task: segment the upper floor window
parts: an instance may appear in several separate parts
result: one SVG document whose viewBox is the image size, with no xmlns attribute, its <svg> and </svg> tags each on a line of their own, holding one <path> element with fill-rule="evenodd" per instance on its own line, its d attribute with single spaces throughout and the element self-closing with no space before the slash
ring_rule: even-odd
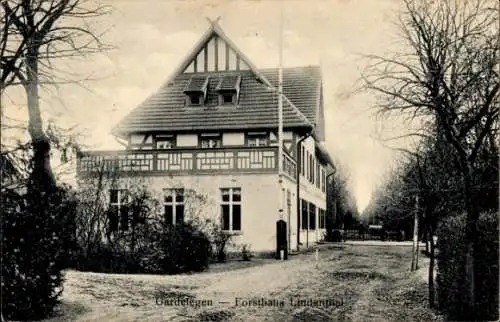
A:
<svg viewBox="0 0 500 322">
<path fill-rule="evenodd" d="M 201 105 L 202 99 L 202 95 L 196 94 L 190 94 L 189 97 L 189 101 L 190 105 L 196 106 L 197 105 Z"/>
<path fill-rule="evenodd" d="M 171 149 L 175 147 L 175 137 L 172 135 L 164 135 L 166 136 L 161 135 L 156 137 L 156 149 Z"/>
<path fill-rule="evenodd" d="M 257 133 L 249 133 L 247 134 L 247 138 L 248 146 L 252 147 L 267 146 L 269 145 L 269 138 L 266 132 L 259 132 Z"/>
<path fill-rule="evenodd" d="M 231 104 L 235 102 L 235 97 L 236 95 L 232 93 L 223 93 L 225 94 L 221 94 L 221 103 L 224 104 Z"/>
<path fill-rule="evenodd" d="M 167 225 L 179 224 L 184 222 L 184 189 L 164 189 L 164 220 Z"/>
<path fill-rule="evenodd" d="M 222 226 L 223 230 L 228 231 L 241 231 L 241 188 L 221 188 L 221 212 Z"/>
<path fill-rule="evenodd" d="M 202 148 L 220 148 L 222 145 L 222 138 L 220 134 L 202 134 L 200 140 L 201 149 Z"/>
</svg>

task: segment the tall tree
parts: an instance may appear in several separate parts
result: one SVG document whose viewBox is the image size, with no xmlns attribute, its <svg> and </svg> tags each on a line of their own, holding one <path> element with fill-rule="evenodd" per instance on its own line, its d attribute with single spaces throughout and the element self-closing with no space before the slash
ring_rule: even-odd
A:
<svg viewBox="0 0 500 322">
<path fill-rule="evenodd" d="M 7 86 L 22 85 L 26 93 L 28 116 L 28 129 L 33 150 L 32 167 L 30 178 L 32 188 L 41 192 L 48 191 L 55 186 L 55 180 L 50 161 L 50 140 L 44 130 L 40 106 L 39 90 L 42 83 L 55 83 L 53 61 L 101 51 L 103 47 L 97 35 L 90 30 L 87 19 L 103 15 L 108 12 L 109 7 L 92 5 L 88 0 L 2 0 L 0 16 L 2 27 L 0 39 L 0 96 Z"/>
<path fill-rule="evenodd" d="M 473 173 L 477 165 L 478 155 L 488 136 L 497 129 L 499 109 L 499 75 L 498 71 L 499 51 L 498 11 L 494 1 L 482 0 L 461 1 L 457 0 L 428 1 L 423 0 L 404 0 L 404 9 L 400 17 L 399 24 L 402 39 L 410 51 L 390 57 L 371 56 L 375 61 L 364 75 L 366 88 L 379 94 L 378 106 L 383 113 L 389 114 L 393 112 L 407 116 L 412 119 L 433 119 L 447 144 L 452 150 L 461 174 L 463 194 L 467 215 L 466 243 L 467 247 L 466 264 L 466 294 L 469 311 L 473 319 L 475 312 L 475 274 L 474 263 L 479 210 L 475 200 L 476 192 L 474 188 Z"/>
</svg>

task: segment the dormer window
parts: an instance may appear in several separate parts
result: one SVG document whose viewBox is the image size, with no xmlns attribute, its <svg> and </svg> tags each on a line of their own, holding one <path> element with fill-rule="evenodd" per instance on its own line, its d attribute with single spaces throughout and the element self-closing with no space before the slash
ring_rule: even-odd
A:
<svg viewBox="0 0 500 322">
<path fill-rule="evenodd" d="M 187 95 L 186 104 L 188 106 L 200 106 L 204 104 L 206 98 L 209 79 L 209 76 L 192 76 L 188 82 L 183 92 Z"/>
<path fill-rule="evenodd" d="M 216 88 L 216 92 L 218 93 L 219 97 L 219 105 L 235 105 L 238 103 L 239 97 L 241 79 L 241 75 L 226 75 L 221 78 Z"/>
<path fill-rule="evenodd" d="M 201 95 L 194 94 L 190 94 L 192 95 L 189 95 L 190 103 L 190 105 L 200 105 L 201 103 Z"/>
<path fill-rule="evenodd" d="M 234 103 L 234 100 L 235 94 L 229 93 L 230 94 L 226 93 L 227 94 L 222 94 L 222 103 L 227 104 Z"/>
</svg>

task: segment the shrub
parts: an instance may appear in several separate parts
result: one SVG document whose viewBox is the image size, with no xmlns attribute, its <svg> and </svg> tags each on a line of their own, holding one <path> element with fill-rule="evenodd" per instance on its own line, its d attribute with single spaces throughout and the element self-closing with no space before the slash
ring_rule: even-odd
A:
<svg viewBox="0 0 500 322">
<path fill-rule="evenodd" d="M 196 229 L 193 225 L 185 223 L 165 227 L 162 233 L 160 234 L 159 247 L 161 254 L 159 258 L 159 264 L 163 273 L 173 274 L 194 271 L 201 271 L 208 267 L 208 264 L 211 253 L 211 249 L 210 242 L 205 234 Z"/>
<path fill-rule="evenodd" d="M 437 232 L 439 242 L 437 283 L 438 289 L 438 300 L 440 309 L 451 319 L 456 321 L 469 315 L 463 310 L 466 306 L 464 294 L 466 292 L 465 285 L 465 258 L 466 250 L 465 239 L 466 215 L 461 215 L 448 218 L 442 222 Z M 476 319 L 483 320 L 498 320 L 498 274 L 499 270 L 498 243 L 499 234 L 498 227 L 498 213 L 485 213 L 480 216 L 478 224 L 478 241 L 476 249 L 475 265 L 476 301 Z"/>
<path fill-rule="evenodd" d="M 2 234 L 3 254 L 1 291 L 2 295 L 2 313 L 4 318 L 19 320 L 37 320 L 50 316 L 62 292 L 63 274 L 62 270 L 69 265 L 68 261 L 74 248 L 74 225 L 73 221 L 77 206 L 65 188 L 57 188 L 49 193 L 43 194 L 33 189 L 29 189 L 29 193 L 19 196 L 18 207 L 14 207 L 3 213 L 2 224 Z"/>
<path fill-rule="evenodd" d="M 332 233 L 331 241 L 336 242 L 342 242 L 343 240 L 343 230 L 338 229 L 334 229 Z"/>
<path fill-rule="evenodd" d="M 99 243 L 94 245 L 85 251 L 81 251 L 77 257 L 75 263 L 74 268 L 81 271 L 86 271 L 108 273 L 130 274 L 146 272 L 141 265 L 141 255 L 137 252 L 130 252 L 110 244 Z"/>
<path fill-rule="evenodd" d="M 252 254 L 250 250 L 250 245 L 246 244 L 242 244 L 244 245 L 241 245 L 241 252 L 242 260 L 245 261 L 250 261 L 252 256 Z"/>
<path fill-rule="evenodd" d="M 233 243 L 232 239 L 232 235 L 223 230 L 221 224 L 209 219 L 205 223 L 203 229 L 207 234 L 211 243 L 215 249 L 214 254 L 217 262 L 221 263 L 225 261 L 227 257 L 226 251 L 228 246 L 232 245 Z"/>
</svg>

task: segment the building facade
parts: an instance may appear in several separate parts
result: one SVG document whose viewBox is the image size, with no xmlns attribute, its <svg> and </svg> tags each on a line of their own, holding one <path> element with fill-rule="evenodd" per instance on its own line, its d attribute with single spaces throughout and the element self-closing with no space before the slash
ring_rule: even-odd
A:
<svg viewBox="0 0 500 322">
<path fill-rule="evenodd" d="M 283 140 L 282 175 L 278 177 L 278 69 L 257 69 L 214 22 L 209 29 L 161 88 L 125 117 L 111 132 L 124 143 L 125 149 L 120 151 L 86 151 L 79 154 L 77 170 L 80 179 L 95 175 L 101 166 L 117 169 L 123 179 L 120 187 L 109 191 L 109 206 L 118 209 L 127 202 L 121 195 L 132 177 L 147 180 L 147 184 L 159 197 L 164 206 L 162 214 L 168 222 L 174 223 L 186 220 L 186 190 L 193 191 L 206 197 L 200 213 L 217 219 L 236 244 L 249 244 L 252 250 L 260 251 L 273 250 L 276 246 L 276 220 L 281 219 L 287 222 L 289 249 L 296 249 L 299 243 L 308 247 L 323 238 L 325 231 L 327 171 L 334 165 L 324 147 L 323 91 L 320 68 L 316 66 L 283 68 Z"/>
</svg>

